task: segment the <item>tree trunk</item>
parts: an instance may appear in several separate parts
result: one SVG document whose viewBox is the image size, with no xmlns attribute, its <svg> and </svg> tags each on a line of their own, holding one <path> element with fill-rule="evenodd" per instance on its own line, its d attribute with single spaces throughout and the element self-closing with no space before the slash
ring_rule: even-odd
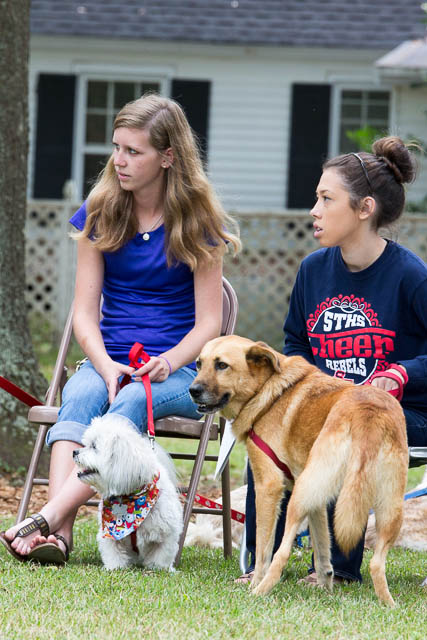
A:
<svg viewBox="0 0 427 640">
<path fill-rule="evenodd" d="M 0 75 L 1 79 L 0 88 L 0 374 L 41 399 L 47 386 L 39 371 L 28 327 L 25 297 L 25 247 L 24 228 L 26 217 L 27 154 L 28 150 L 28 67 L 29 45 L 29 20 L 30 0 L 0 0 Z M 34 427 L 29 427 L 26 417 L 29 408 L 0 389 L 0 463 L 4 468 L 6 464 L 12 468 L 22 465 L 27 466 L 35 434 Z"/>
</svg>

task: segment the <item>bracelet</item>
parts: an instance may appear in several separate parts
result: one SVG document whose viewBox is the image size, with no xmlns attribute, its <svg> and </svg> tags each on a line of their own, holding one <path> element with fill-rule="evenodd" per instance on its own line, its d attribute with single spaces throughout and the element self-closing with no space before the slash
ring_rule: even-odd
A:
<svg viewBox="0 0 427 640">
<path fill-rule="evenodd" d="M 392 363 L 387 369 L 387 371 L 390 371 L 394 369 L 399 372 L 402 377 L 404 382 L 403 383 L 404 387 L 408 382 L 408 375 L 406 371 L 403 367 L 403 366 L 397 363 Z"/>
<path fill-rule="evenodd" d="M 173 374 L 172 373 L 172 366 L 169 360 L 163 355 L 159 355 L 158 357 L 164 359 L 167 364 L 169 368 L 169 375 Z"/>
<path fill-rule="evenodd" d="M 398 384 L 398 388 L 387 391 L 395 397 L 399 402 L 402 400 L 404 388 L 408 381 L 408 376 L 406 372 L 401 365 L 393 363 L 384 371 L 375 372 L 366 384 L 370 384 L 375 378 L 382 377 L 388 378 L 394 380 Z M 397 372 L 401 375 L 399 376 L 394 372 Z M 402 383 L 401 376 L 404 380 Z"/>
</svg>

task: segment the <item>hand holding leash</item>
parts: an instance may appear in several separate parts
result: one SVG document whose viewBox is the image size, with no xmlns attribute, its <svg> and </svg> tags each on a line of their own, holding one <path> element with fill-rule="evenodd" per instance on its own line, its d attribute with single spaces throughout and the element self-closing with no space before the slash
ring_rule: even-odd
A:
<svg viewBox="0 0 427 640">
<path fill-rule="evenodd" d="M 368 384 L 381 388 L 393 395 L 399 402 L 402 400 L 404 389 L 408 381 L 408 376 L 404 366 L 397 364 L 391 364 L 386 371 L 375 372 L 368 382 Z"/>
<path fill-rule="evenodd" d="M 145 389 L 147 401 L 147 418 L 148 436 L 150 440 L 152 448 L 154 448 L 154 441 L 155 435 L 153 414 L 151 384 L 149 374 L 145 373 L 140 377 Z M 135 342 L 129 352 L 129 363 L 131 368 L 141 371 L 145 366 L 141 367 L 141 361 L 147 363 L 151 360 L 149 355 L 145 352 L 142 344 Z M 121 388 L 130 382 L 135 380 L 133 372 L 132 374 L 132 379 L 130 375 L 125 375 L 120 384 Z"/>
<path fill-rule="evenodd" d="M 149 361 L 135 371 L 132 376 L 132 381 L 141 382 L 143 375 L 148 375 L 152 382 L 162 382 L 167 379 L 172 371 L 172 367 L 168 361 L 164 356 L 152 356 Z"/>
</svg>

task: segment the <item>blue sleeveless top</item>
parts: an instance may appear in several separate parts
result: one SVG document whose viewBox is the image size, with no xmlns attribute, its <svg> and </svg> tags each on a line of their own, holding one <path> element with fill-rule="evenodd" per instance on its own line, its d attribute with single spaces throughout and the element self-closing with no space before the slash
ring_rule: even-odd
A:
<svg viewBox="0 0 427 640">
<path fill-rule="evenodd" d="M 194 326 L 195 318 L 194 283 L 193 274 L 187 265 L 179 262 L 168 268 L 165 251 L 165 231 L 163 225 L 149 233 L 149 240 L 145 241 L 139 233 L 116 252 L 103 252 L 104 268 L 102 319 L 100 327 L 106 349 L 111 358 L 127 365 L 129 350 L 136 341 L 142 343 L 147 353 L 156 356 L 177 345 Z M 86 219 L 86 202 L 70 219 L 70 223 L 79 230 L 83 230 Z M 187 366 L 195 368 L 194 362 Z"/>
</svg>

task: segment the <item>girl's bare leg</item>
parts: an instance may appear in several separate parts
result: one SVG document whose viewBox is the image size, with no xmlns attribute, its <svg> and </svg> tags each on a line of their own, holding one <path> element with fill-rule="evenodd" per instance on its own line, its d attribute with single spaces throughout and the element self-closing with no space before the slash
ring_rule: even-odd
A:
<svg viewBox="0 0 427 640">
<path fill-rule="evenodd" d="M 91 488 L 80 481 L 77 476 L 77 470 L 73 461 L 72 452 L 81 445 L 68 441 L 59 441 L 54 443 L 52 447 L 49 478 L 49 484 L 48 503 L 39 511 L 48 523 L 52 534 L 56 533 L 60 534 L 71 543 L 72 529 L 78 508 L 93 496 L 94 492 Z M 18 554 L 26 555 L 38 544 L 47 540 L 37 531 L 25 537 L 14 538 L 17 531 L 25 524 L 30 523 L 28 518 L 8 530 L 5 535 L 11 542 L 13 548 Z M 62 542 L 57 540 L 54 535 L 49 535 L 48 541 L 59 545 L 64 550 Z"/>
</svg>

